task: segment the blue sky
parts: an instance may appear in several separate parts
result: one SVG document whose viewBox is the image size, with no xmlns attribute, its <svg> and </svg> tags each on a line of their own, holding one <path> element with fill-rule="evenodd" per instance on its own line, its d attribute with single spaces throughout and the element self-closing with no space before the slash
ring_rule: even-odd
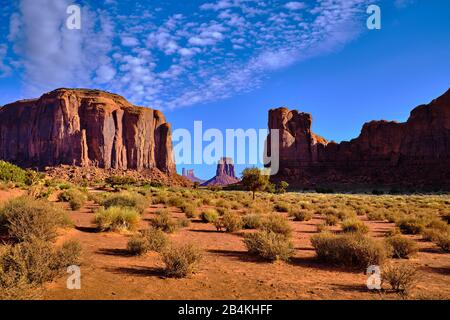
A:
<svg viewBox="0 0 450 320">
<path fill-rule="evenodd" d="M 450 60 L 450 2 L 439 0 L 412 0 L 378 1 L 352 0 L 293 1 L 275 0 L 146 1 L 112 0 L 100 1 L 74 0 L 0 0 L 0 105 L 23 98 L 30 98 L 59 87 L 85 87 L 103 89 L 121 94 L 135 104 L 162 109 L 174 128 L 192 129 L 194 120 L 202 120 L 204 129 L 251 128 L 267 128 L 267 110 L 274 107 L 285 106 L 313 113 L 315 132 L 331 140 L 341 141 L 357 137 L 364 122 L 375 119 L 406 120 L 411 109 L 440 95 L 449 88 Z M 66 9 L 71 3 L 82 6 L 82 30 L 68 30 L 63 26 L 67 17 Z M 374 2 L 380 6 L 382 15 L 382 29 L 369 31 L 366 27 L 366 7 Z M 215 166 L 186 166 L 195 169 L 198 176 L 206 179 L 214 174 Z M 236 171 L 240 173 L 245 166 L 240 165 Z"/>
</svg>

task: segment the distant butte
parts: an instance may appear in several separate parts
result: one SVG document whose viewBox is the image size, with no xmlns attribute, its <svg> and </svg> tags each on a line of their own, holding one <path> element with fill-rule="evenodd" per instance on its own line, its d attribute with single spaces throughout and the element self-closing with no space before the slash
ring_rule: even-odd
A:
<svg viewBox="0 0 450 320">
<path fill-rule="evenodd" d="M 232 159 L 223 157 L 219 162 L 217 166 L 216 175 L 211 179 L 200 185 L 203 186 L 224 186 L 237 183 L 240 181 L 235 175 L 234 165 Z"/>
</svg>

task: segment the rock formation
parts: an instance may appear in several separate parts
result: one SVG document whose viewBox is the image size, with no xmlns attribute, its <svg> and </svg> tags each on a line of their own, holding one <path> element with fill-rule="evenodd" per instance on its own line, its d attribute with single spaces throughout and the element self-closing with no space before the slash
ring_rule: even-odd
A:
<svg viewBox="0 0 450 320">
<path fill-rule="evenodd" d="M 195 182 L 199 183 L 203 183 L 205 181 L 200 179 L 195 176 L 194 169 L 191 169 L 189 170 L 185 168 L 183 168 L 182 171 L 182 176 L 195 183 Z"/>
<path fill-rule="evenodd" d="M 127 170 L 132 169 L 139 171 L 156 168 L 166 174 L 175 173 L 171 136 L 171 128 L 160 111 L 132 105 L 121 96 L 96 90 L 78 89 L 59 89 L 43 95 L 40 99 L 20 101 L 0 107 L 0 159 L 15 163 L 24 167 L 39 167 L 65 165 Z"/>
<path fill-rule="evenodd" d="M 232 159 L 224 157 L 218 163 L 216 172 L 216 176 L 201 185 L 202 186 L 224 186 L 237 183 L 240 181 L 235 175 L 234 165 Z"/>
<path fill-rule="evenodd" d="M 373 121 L 365 124 L 359 137 L 348 142 L 337 143 L 329 142 L 311 131 L 312 115 L 282 108 L 269 110 L 269 129 L 280 129 L 280 173 L 274 177 L 275 181 L 285 180 L 292 185 L 300 187 L 309 187 L 330 185 L 343 186 L 371 186 L 446 189 L 450 188 L 450 90 L 429 104 L 419 106 L 413 110 L 407 122 L 402 123 L 383 121 Z"/>
</svg>

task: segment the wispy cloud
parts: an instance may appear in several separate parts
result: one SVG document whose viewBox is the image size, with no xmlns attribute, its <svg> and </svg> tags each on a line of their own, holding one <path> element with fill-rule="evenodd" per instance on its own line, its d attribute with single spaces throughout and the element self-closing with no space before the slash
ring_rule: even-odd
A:
<svg viewBox="0 0 450 320">
<path fill-rule="evenodd" d="M 109 1 L 100 7 L 93 1 L 84 1 L 82 30 L 68 30 L 64 27 L 67 6 L 72 3 L 68 0 L 21 0 L 15 14 L 10 15 L 9 42 L 13 47 L 22 68 L 25 88 L 31 94 L 37 94 L 56 87 L 69 86 L 97 87 L 122 94 L 135 103 L 160 108 L 177 108 L 222 99 L 257 88 L 265 78 L 275 71 L 288 67 L 301 60 L 336 49 L 355 38 L 364 26 L 363 14 L 368 0 L 340 0 L 294 1 L 268 0 L 225 0 L 207 1 L 184 10 L 180 7 L 156 5 L 154 1 L 144 1 L 137 5 L 132 1 Z M 0 47 L 0 73 L 2 69 L 2 52 L 5 57 L 7 52 Z"/>
</svg>

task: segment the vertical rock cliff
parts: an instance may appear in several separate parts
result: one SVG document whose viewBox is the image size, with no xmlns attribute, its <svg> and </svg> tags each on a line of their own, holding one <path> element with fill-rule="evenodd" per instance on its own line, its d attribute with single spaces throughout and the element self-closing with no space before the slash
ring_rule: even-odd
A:
<svg viewBox="0 0 450 320">
<path fill-rule="evenodd" d="M 406 186 L 414 188 L 427 187 L 448 189 L 450 185 L 450 90 L 429 104 L 419 106 L 413 110 L 407 122 L 402 123 L 383 121 L 374 121 L 364 124 L 360 136 L 348 142 L 337 143 L 329 142 L 311 131 L 312 115 L 282 108 L 269 110 L 269 129 L 278 129 L 280 134 L 280 172 L 273 180 L 285 180 L 296 186 L 339 185 Z"/>
<path fill-rule="evenodd" d="M 58 89 L 35 100 L 26 100 L 6 105 L 0 108 L 0 159 L 12 162 L 25 167 L 39 167 L 63 165 L 92 166 L 108 169 L 134 169 L 139 171 L 145 169 L 156 168 L 167 174 L 176 173 L 171 140 L 171 128 L 160 111 L 134 106 L 120 96 L 96 90 L 74 89 Z"/>
</svg>

